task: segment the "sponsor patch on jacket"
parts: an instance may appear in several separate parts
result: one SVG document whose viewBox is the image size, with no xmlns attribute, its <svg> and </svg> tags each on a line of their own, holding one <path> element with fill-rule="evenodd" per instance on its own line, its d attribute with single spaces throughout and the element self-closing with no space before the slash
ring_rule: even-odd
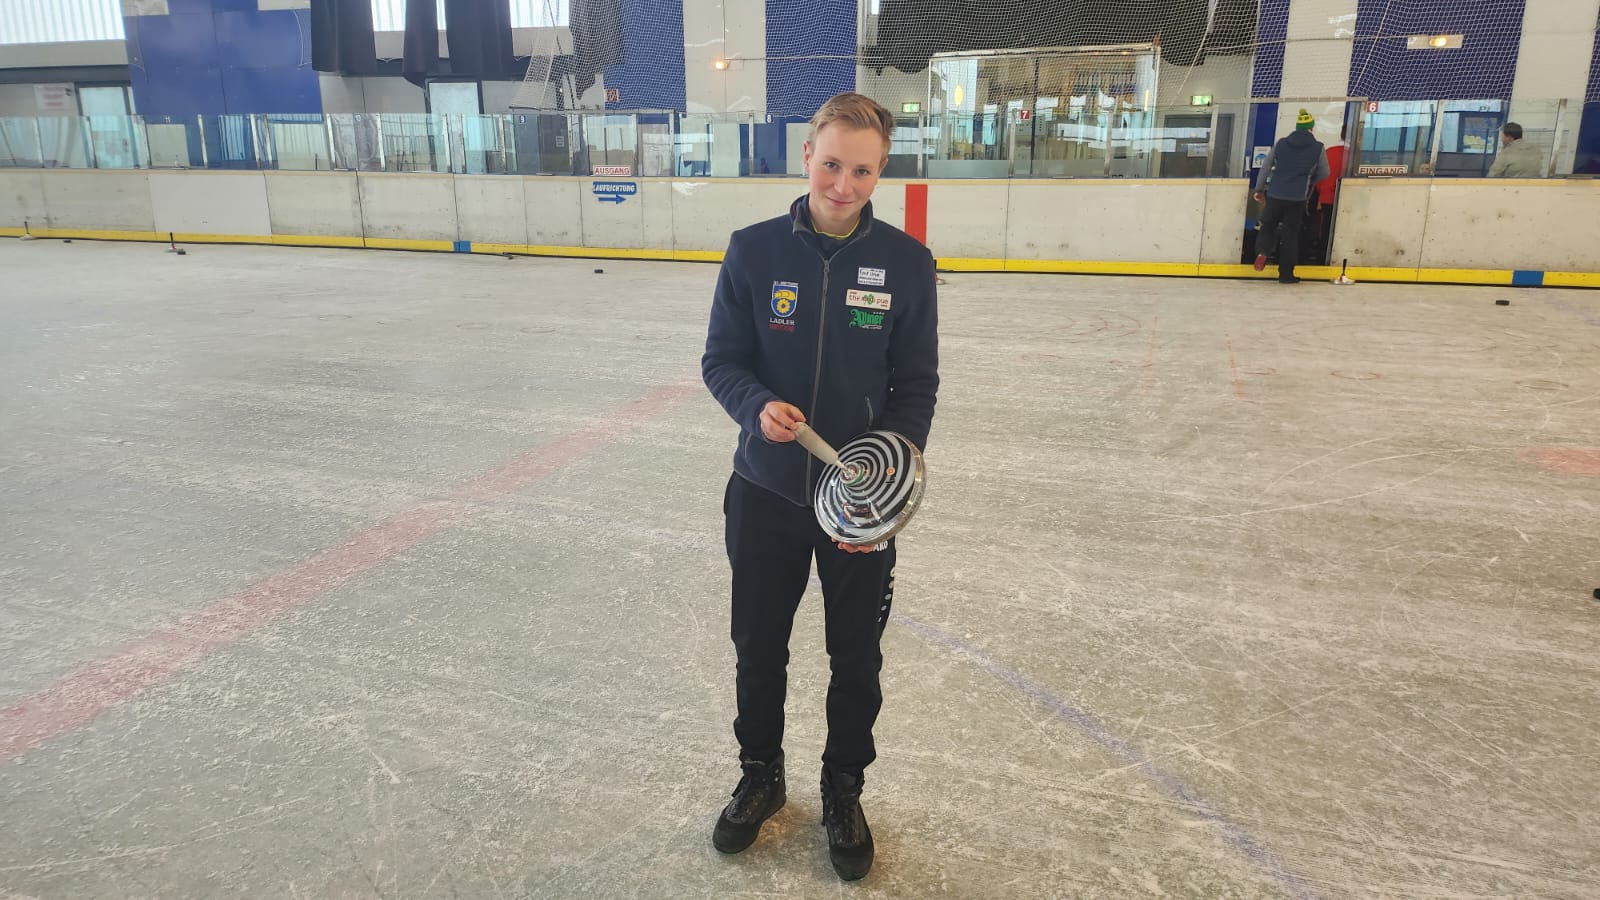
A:
<svg viewBox="0 0 1600 900">
<path fill-rule="evenodd" d="M 847 291 L 846 300 L 846 306 L 888 311 L 891 307 L 891 294 L 883 292 L 852 290 Z"/>
<path fill-rule="evenodd" d="M 771 299 L 771 308 L 774 315 L 778 317 L 787 319 L 793 316 L 797 308 L 798 302 L 798 284 L 793 282 L 775 281 L 772 286 Z"/>
<path fill-rule="evenodd" d="M 858 283 L 867 286 L 876 286 L 880 287 L 885 284 L 886 274 L 886 270 L 879 268 L 862 267 L 858 269 Z"/>
<path fill-rule="evenodd" d="M 849 327 L 867 330 L 882 330 L 884 320 L 886 316 L 885 312 L 859 308 L 849 309 L 851 316 Z"/>
</svg>

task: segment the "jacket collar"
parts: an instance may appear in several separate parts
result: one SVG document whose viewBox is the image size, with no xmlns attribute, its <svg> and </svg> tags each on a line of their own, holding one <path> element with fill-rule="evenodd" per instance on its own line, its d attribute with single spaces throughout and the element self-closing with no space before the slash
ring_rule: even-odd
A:
<svg viewBox="0 0 1600 900">
<path fill-rule="evenodd" d="M 809 234 L 816 238 L 817 234 L 811 220 L 807 201 L 809 195 L 803 195 L 791 204 L 790 215 L 792 222 L 792 232 L 796 234 Z M 846 242 L 852 241 L 869 233 L 874 219 L 872 205 L 870 199 L 863 207 L 858 225 Z"/>
</svg>

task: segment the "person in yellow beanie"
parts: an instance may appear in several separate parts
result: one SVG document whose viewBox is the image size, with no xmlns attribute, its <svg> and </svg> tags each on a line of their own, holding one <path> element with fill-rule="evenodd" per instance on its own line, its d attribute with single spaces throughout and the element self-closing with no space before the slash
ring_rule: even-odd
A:
<svg viewBox="0 0 1600 900">
<path fill-rule="evenodd" d="M 1298 258 L 1299 236 L 1307 202 L 1316 183 L 1328 177 L 1330 169 L 1323 145 L 1312 134 L 1316 122 L 1310 112 L 1303 108 L 1298 113 L 1294 131 L 1277 142 L 1267 156 L 1257 178 L 1255 199 L 1263 204 L 1257 241 L 1256 271 L 1264 271 L 1269 256 L 1277 252 L 1280 283 L 1298 283 L 1301 279 L 1293 274 Z"/>
</svg>

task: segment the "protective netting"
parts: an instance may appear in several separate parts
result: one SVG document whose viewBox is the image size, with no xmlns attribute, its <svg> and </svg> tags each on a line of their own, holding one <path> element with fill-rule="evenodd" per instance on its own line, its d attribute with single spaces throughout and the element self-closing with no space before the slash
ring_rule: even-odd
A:
<svg viewBox="0 0 1600 900">
<path fill-rule="evenodd" d="M 1113 96 L 1122 108 L 1178 107 L 1199 96 L 1222 102 L 1264 97 L 1358 97 L 1381 101 L 1511 99 L 1528 0 L 1477 0 L 1455 4 L 1424 0 L 1362 0 L 1312 14 L 1286 0 L 855 0 L 750 0 L 659 2 L 644 0 L 517 0 L 541 5 L 540 18 L 569 25 L 539 30 L 518 106 L 571 108 L 598 105 L 590 86 L 605 85 L 610 110 L 646 109 L 636 98 L 650 97 L 651 108 L 709 112 L 753 111 L 780 117 L 808 117 L 825 98 L 844 90 L 861 91 L 907 114 L 1030 107 L 1042 97 L 1091 105 Z M 645 89 L 641 82 L 676 81 L 687 58 L 689 97 Z M 711 78 L 711 63 L 727 70 L 727 91 L 696 91 L 693 85 Z M 1047 57 L 1050 65 L 1019 61 Z M 1119 62 L 1116 53 L 1139 59 Z"/>
</svg>

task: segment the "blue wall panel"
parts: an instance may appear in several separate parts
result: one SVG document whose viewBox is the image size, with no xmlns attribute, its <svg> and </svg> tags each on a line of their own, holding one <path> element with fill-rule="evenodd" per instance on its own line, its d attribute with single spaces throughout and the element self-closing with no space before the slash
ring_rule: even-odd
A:
<svg viewBox="0 0 1600 900">
<path fill-rule="evenodd" d="M 299 67 L 302 57 L 301 30 L 293 15 L 271 15 L 259 13 L 226 12 L 214 16 L 216 39 L 219 47 L 226 48 L 224 64 L 237 67 L 293 69 Z"/>
<path fill-rule="evenodd" d="M 1277 97 L 1281 87 L 1289 13 L 1289 0 L 1264 0 L 1260 3 L 1257 35 L 1258 45 L 1252 72 L 1251 97 Z"/>
<path fill-rule="evenodd" d="M 284 80 L 280 69 L 224 67 L 221 71 L 223 89 L 230 112 L 244 111 L 282 113 L 318 113 L 322 111 L 320 99 L 320 84 L 314 80 L 307 83 L 302 79 Z"/>
<path fill-rule="evenodd" d="M 1600 22 L 1597 22 L 1597 31 L 1591 59 L 1591 66 L 1577 144 L 1577 154 L 1574 171 L 1579 173 L 1600 175 Z"/>
<path fill-rule="evenodd" d="M 770 113 L 810 117 L 830 96 L 856 88 L 857 6 L 855 0 L 817 0 L 798 4 L 790 0 L 766 0 L 767 108 Z"/>
<path fill-rule="evenodd" d="M 147 69 L 148 79 L 146 95 L 136 97 L 137 106 L 143 116 L 192 117 L 196 115 L 216 115 L 228 112 L 223 90 L 220 68 L 212 66 L 170 66 L 157 69 Z"/>
<path fill-rule="evenodd" d="M 1525 4 L 1523 0 L 1359 0 L 1348 94 L 1377 100 L 1510 99 L 1516 69 Z M 1408 50 L 1407 35 L 1463 34 L 1462 48 L 1442 50 Z"/>
<path fill-rule="evenodd" d="M 683 12 L 681 0 L 653 3 L 648 0 L 623 0 L 623 63 L 605 68 L 605 87 L 620 91 L 620 101 L 606 104 L 611 109 L 645 109 L 684 110 L 686 105 L 685 59 L 683 29 Z"/>
<path fill-rule="evenodd" d="M 131 79 L 138 111 L 146 116 L 191 118 L 196 115 L 270 113 L 321 113 L 320 83 L 303 42 L 308 28 L 304 10 L 258 11 L 256 0 L 171 0 L 169 15 L 125 17 L 124 22 L 129 38 Z"/>
<path fill-rule="evenodd" d="M 1262 0 L 1259 7 L 1258 28 L 1258 47 L 1252 70 L 1251 97 L 1277 97 L 1281 91 L 1290 0 Z M 1251 147 L 1243 148 L 1248 155 L 1254 146 L 1272 146 L 1276 140 L 1278 103 L 1255 106 L 1252 110 Z M 1252 185 L 1259 170 L 1252 164 L 1250 174 Z M 1247 221 L 1247 228 L 1254 228 L 1254 219 Z"/>
</svg>

